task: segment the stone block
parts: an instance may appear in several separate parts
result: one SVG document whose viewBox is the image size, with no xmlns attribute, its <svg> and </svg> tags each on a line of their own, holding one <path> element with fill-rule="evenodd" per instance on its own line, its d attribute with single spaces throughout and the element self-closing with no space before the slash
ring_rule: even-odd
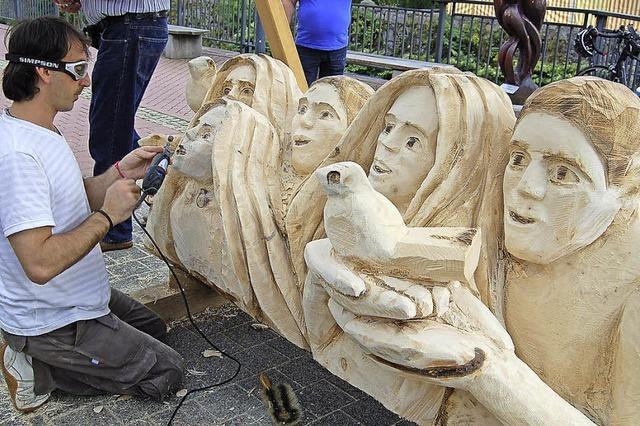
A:
<svg viewBox="0 0 640 426">
<path fill-rule="evenodd" d="M 190 59 L 198 57 L 202 55 L 202 35 L 208 32 L 207 30 L 171 25 L 169 25 L 169 35 L 167 44 L 164 51 L 164 56 L 170 59 Z"/>
</svg>

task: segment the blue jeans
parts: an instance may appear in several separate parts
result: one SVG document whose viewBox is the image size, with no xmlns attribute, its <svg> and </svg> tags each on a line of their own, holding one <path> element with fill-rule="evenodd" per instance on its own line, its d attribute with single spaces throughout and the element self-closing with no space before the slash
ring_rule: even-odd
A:
<svg viewBox="0 0 640 426">
<path fill-rule="evenodd" d="M 136 148 L 140 138 L 134 128 L 135 115 L 156 66 L 168 40 L 167 19 L 163 17 L 136 19 L 134 15 L 126 15 L 120 18 L 107 18 L 100 22 L 103 26 L 97 58 L 92 75 L 92 96 L 89 114 L 90 131 L 89 140 L 89 149 L 91 156 L 95 161 L 94 176 L 104 172 L 114 163 Z M 132 224 L 130 219 L 114 227 L 105 238 L 106 243 L 132 241 Z"/>
<path fill-rule="evenodd" d="M 296 45 L 297 49 L 305 75 L 308 85 L 311 85 L 315 80 L 326 76 L 339 75 L 343 75 L 346 62 L 347 46 L 342 49 L 327 51 L 309 48 L 300 45 Z"/>
</svg>

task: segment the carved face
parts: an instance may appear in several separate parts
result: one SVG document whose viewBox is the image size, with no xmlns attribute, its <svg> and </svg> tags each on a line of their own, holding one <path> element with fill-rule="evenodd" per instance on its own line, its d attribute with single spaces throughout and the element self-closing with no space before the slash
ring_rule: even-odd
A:
<svg viewBox="0 0 640 426">
<path fill-rule="evenodd" d="M 247 64 L 236 67 L 228 74 L 223 83 L 223 96 L 242 102 L 248 106 L 252 106 L 253 98 L 256 82 L 256 72 L 253 66 Z"/>
<path fill-rule="evenodd" d="M 307 175 L 314 171 L 321 162 L 337 144 L 347 127 L 347 113 L 336 88 L 332 85 L 324 83 L 318 83 L 310 88 L 304 96 L 300 99 L 297 113 L 293 119 L 292 138 L 293 142 L 292 153 L 292 162 L 295 172 L 301 175 Z"/>
<path fill-rule="evenodd" d="M 222 125 L 226 115 L 226 109 L 224 105 L 220 105 L 213 108 L 202 116 L 198 121 L 198 125 L 188 130 L 185 134 L 175 151 L 172 161 L 173 167 L 179 172 L 196 180 L 203 182 L 210 182 L 212 179 L 212 144 L 215 134 Z"/>
<path fill-rule="evenodd" d="M 415 86 L 407 90 L 398 97 L 385 116 L 385 126 L 379 137 L 374 159 L 369 172 L 369 179 L 374 189 L 386 196 L 399 210 L 403 211 L 415 194 L 434 163 L 438 129 L 438 118 L 435 95 L 432 89 L 426 86 Z"/>
<path fill-rule="evenodd" d="M 546 114 L 534 113 L 525 117 L 516 128 L 511 142 L 509 163 L 506 167 L 503 186 L 504 200 L 504 218 L 506 246 L 510 253 L 520 259 L 534 263 L 547 264 L 586 246 L 600 236 L 611 223 L 620 206 L 614 190 L 607 188 L 606 175 L 602 160 L 592 145 L 581 131 L 567 121 Z"/>
</svg>

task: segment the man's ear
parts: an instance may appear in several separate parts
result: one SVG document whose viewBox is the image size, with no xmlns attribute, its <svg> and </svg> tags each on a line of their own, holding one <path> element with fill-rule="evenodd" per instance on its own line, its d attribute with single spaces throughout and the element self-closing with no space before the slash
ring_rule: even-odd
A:
<svg viewBox="0 0 640 426">
<path fill-rule="evenodd" d="M 51 81 L 51 75 L 52 71 L 48 69 L 40 67 L 35 67 L 36 72 L 40 80 L 42 80 L 45 84 L 49 84 Z"/>
</svg>

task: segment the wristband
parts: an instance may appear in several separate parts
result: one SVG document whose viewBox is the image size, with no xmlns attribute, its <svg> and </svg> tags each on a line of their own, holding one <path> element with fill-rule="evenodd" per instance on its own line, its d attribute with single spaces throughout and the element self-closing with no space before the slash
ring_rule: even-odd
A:
<svg viewBox="0 0 640 426">
<path fill-rule="evenodd" d="M 120 161 L 118 161 L 113 164 L 114 167 L 117 171 L 120 177 L 124 179 L 127 179 L 127 177 L 122 171 L 120 167 Z"/>
<path fill-rule="evenodd" d="M 113 229 L 114 225 L 112 220 L 108 214 L 101 209 L 98 209 L 94 211 L 94 213 L 98 213 L 102 215 L 108 220 L 109 224 L 109 231 L 111 231 Z"/>
</svg>

